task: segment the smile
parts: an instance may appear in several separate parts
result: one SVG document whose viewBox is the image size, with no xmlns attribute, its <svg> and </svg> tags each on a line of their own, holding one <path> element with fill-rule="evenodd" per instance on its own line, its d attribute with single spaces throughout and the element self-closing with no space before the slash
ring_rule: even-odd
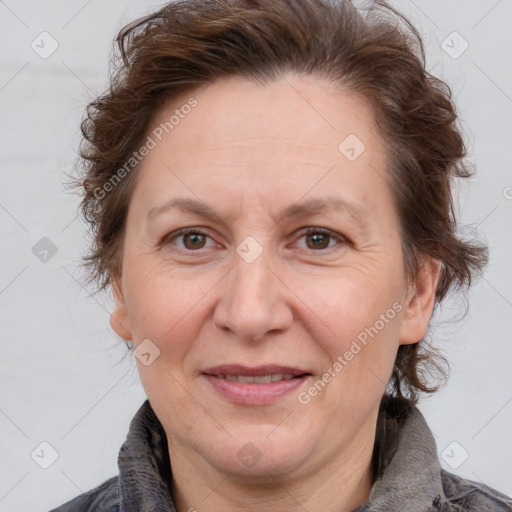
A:
<svg viewBox="0 0 512 512">
<path fill-rule="evenodd" d="M 267 384 L 273 382 L 277 382 L 283 380 L 289 380 L 297 377 L 291 374 L 281 374 L 271 374 L 260 376 L 236 375 L 216 375 L 215 377 L 228 380 L 232 382 L 246 383 Z"/>
<path fill-rule="evenodd" d="M 250 368 L 239 365 L 223 365 L 209 369 L 202 374 L 210 384 L 214 392 L 223 399 L 235 404 L 246 405 L 262 405 L 276 402 L 303 385 L 306 380 L 312 376 L 309 372 L 298 368 L 269 365 Z"/>
</svg>

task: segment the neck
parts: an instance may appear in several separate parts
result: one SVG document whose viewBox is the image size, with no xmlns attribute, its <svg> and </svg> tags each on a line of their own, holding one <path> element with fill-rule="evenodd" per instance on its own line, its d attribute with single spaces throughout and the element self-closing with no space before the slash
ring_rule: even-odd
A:
<svg viewBox="0 0 512 512">
<path fill-rule="evenodd" d="M 272 510 L 276 512 L 305 512 L 351 512 L 368 500 L 375 476 L 372 456 L 374 447 L 376 419 L 373 415 L 368 422 L 351 441 L 350 446 L 329 452 L 328 460 L 324 459 L 307 473 L 299 477 L 293 474 L 278 479 L 269 477 L 268 481 L 257 483 L 239 478 L 235 475 L 218 472 L 202 459 L 198 464 L 198 459 L 175 446 L 170 450 L 171 464 L 173 472 L 172 492 L 177 512 L 188 512 L 206 510 L 210 512 L 224 512 L 228 510 L 235 512 L 250 510 L 257 512 Z"/>
</svg>

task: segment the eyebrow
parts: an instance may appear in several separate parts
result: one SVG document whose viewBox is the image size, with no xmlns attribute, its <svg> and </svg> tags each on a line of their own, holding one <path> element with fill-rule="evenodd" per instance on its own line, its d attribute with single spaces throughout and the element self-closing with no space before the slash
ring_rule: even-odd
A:
<svg viewBox="0 0 512 512">
<path fill-rule="evenodd" d="M 325 210 L 338 211 L 346 211 L 350 216 L 364 227 L 368 226 L 367 218 L 368 214 L 367 210 L 357 203 L 350 202 L 338 197 L 328 197 L 324 198 L 317 198 L 301 201 L 288 206 L 279 212 L 277 217 L 280 221 L 285 218 L 303 217 L 315 214 Z M 222 218 L 210 207 L 202 201 L 191 198 L 175 198 L 159 206 L 150 209 L 147 216 L 148 220 L 152 218 L 175 209 L 177 209 L 185 213 L 194 214 L 203 217 L 216 219 L 223 223 Z"/>
</svg>

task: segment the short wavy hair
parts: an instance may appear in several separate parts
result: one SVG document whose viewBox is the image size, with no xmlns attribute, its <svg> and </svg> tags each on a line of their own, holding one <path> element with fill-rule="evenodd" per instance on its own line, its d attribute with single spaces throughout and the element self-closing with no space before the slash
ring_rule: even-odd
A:
<svg viewBox="0 0 512 512">
<path fill-rule="evenodd" d="M 436 294 L 436 306 L 452 291 L 469 287 L 473 278 L 482 273 L 487 261 L 487 247 L 479 240 L 464 241 L 458 232 L 452 194 L 454 178 L 469 178 L 474 172 L 465 162 L 466 150 L 449 86 L 426 71 L 424 48 L 420 35 L 408 19 L 383 1 L 372 2 L 368 8 L 355 7 L 350 0 L 177 0 L 167 4 L 156 12 L 128 24 L 118 32 L 112 56 L 110 82 L 106 92 L 88 105 L 81 126 L 83 137 L 80 147 L 80 175 L 71 181 L 83 194 L 80 209 L 92 236 L 90 251 L 84 258 L 89 284 L 96 282 L 98 292 L 112 284 L 112 278 L 120 273 L 127 211 L 137 172 L 137 166 L 113 187 L 107 185 L 141 145 L 147 129 L 163 102 L 222 77 L 237 76 L 263 84 L 279 78 L 286 71 L 314 76 L 340 86 L 366 101 L 373 109 L 379 132 L 387 148 L 389 183 L 401 223 L 401 237 L 406 275 L 412 280 L 418 277 L 424 257 L 442 262 Z M 444 357 L 424 339 L 414 344 L 400 346 L 386 394 L 405 397 L 416 403 L 420 392 L 433 393 L 448 375 L 443 368 Z M 438 375 L 433 385 L 428 381 L 433 369 Z"/>
</svg>

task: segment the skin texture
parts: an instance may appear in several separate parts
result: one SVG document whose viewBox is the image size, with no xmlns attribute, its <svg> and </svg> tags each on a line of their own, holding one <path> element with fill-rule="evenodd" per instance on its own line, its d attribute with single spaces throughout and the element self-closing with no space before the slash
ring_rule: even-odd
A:
<svg viewBox="0 0 512 512">
<path fill-rule="evenodd" d="M 164 105 L 153 120 L 148 135 L 193 95 L 198 104 L 149 152 L 138 169 L 137 183 L 130 203 L 122 259 L 122 273 L 112 282 L 116 303 L 111 319 L 112 328 L 136 347 L 147 338 L 160 349 L 160 355 L 148 367 L 137 360 L 141 380 L 148 397 L 167 434 L 173 475 L 173 494 L 179 510 L 267 510 L 350 511 L 367 500 L 374 479 L 371 462 L 379 403 L 391 374 L 398 346 L 419 341 L 426 333 L 433 308 L 439 262 L 426 261 L 417 283 L 408 283 L 404 271 L 398 220 L 386 174 L 386 150 L 377 132 L 371 109 L 359 98 L 318 78 L 287 74 L 265 86 L 239 78 L 224 78 Z M 249 366 L 276 364 L 305 369 L 312 374 L 300 388 L 268 405 L 236 405 L 217 393 L 201 372 L 210 367 L 227 363 Z M 400 309 L 333 379 L 305 405 L 298 400 L 298 393 L 309 389 L 349 348 L 358 335 L 393 308 Z M 300 217 L 280 218 L 285 207 L 328 196 L 342 198 L 363 207 L 365 227 L 343 210 L 322 210 Z M 216 212 L 215 217 L 204 217 L 174 209 L 148 218 L 148 212 L 173 198 L 198 199 Z M 337 147 L 351 133 L 364 142 L 366 150 L 352 162 Z M 250 235 L 263 249 L 258 258 L 248 264 L 235 250 Z M 251 442 L 261 458 L 250 468 L 236 455 Z M 332 230 L 332 236 L 314 238 L 302 232 L 309 226 Z M 206 237 L 172 235 L 182 227 L 200 228 Z"/>
</svg>

